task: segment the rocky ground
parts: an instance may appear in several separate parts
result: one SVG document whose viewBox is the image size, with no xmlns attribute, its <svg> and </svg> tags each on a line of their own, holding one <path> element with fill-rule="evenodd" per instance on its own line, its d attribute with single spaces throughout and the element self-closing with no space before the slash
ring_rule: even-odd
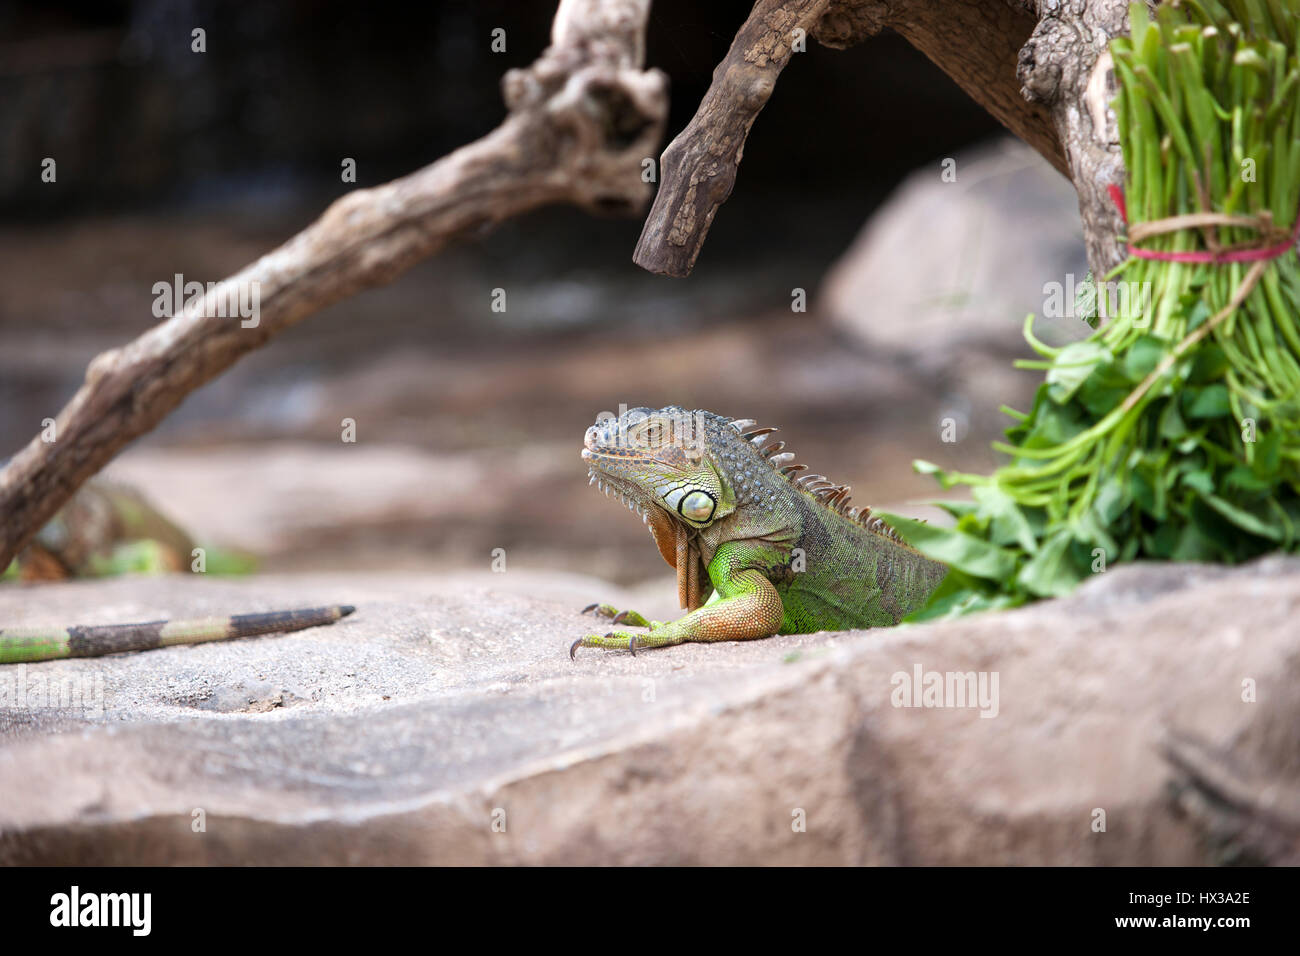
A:
<svg viewBox="0 0 1300 956">
<path fill-rule="evenodd" d="M 625 267 L 629 244 L 582 218 L 531 218 L 299 326 L 198 393 L 108 468 L 208 544 L 256 551 L 264 572 L 249 579 L 193 575 L 0 588 L 0 623 L 107 623 L 342 602 L 359 608 L 330 628 L 174 650 L 0 668 L 0 862 L 492 862 L 1199 863 L 1297 859 L 1300 699 L 1293 693 L 1300 661 L 1300 564 L 1270 560 L 1241 570 L 1193 567 L 1126 567 L 1101 574 L 1070 599 L 1019 611 L 889 631 L 781 637 L 746 644 L 674 648 L 633 657 L 566 647 L 594 623 L 576 609 L 600 599 L 665 618 L 675 613 L 672 578 L 638 521 L 588 487 L 577 449 L 589 421 L 620 403 L 700 407 L 780 426 L 791 447 L 813 468 L 855 486 L 855 500 L 923 514 L 931 480 L 911 473 L 912 459 L 983 471 L 1004 403 L 1025 408 L 1036 379 L 1011 367 L 1025 312 L 1042 310 L 1044 280 L 1078 268 L 1077 216 L 1069 187 L 1012 150 L 959 158 L 957 183 L 943 183 L 938 169 L 917 172 L 823 282 L 845 209 L 807 205 L 774 224 L 772 257 L 706 260 L 685 284 L 635 274 Z M 0 438 L 13 450 L 56 412 L 95 354 L 148 325 L 150 282 L 176 271 L 212 279 L 253 258 L 297 225 L 243 210 L 0 233 Z M 970 673 L 1000 695 L 980 708 L 895 707 L 895 674 Z M 624 252 L 600 273 L 556 266 Z M 497 286 L 515 303 L 503 316 L 486 305 Z M 811 311 L 790 312 L 791 289 L 811 293 Z M 1056 322 L 1042 334 L 1070 338 L 1079 324 Z M 342 418 L 356 421 L 357 442 L 340 441 Z M 505 573 L 492 573 L 493 549 L 504 549 Z"/>
<path fill-rule="evenodd" d="M 0 863 L 473 863 L 1190 864 L 1227 861 L 1294 861 L 1300 846 L 1299 706 L 1291 691 L 1300 675 L 1300 561 L 1271 560 L 1242 569 L 1132 566 L 1101 574 L 1071 598 L 1008 613 L 915 627 L 776 638 L 740 644 L 691 645 L 630 655 L 586 648 L 571 662 L 567 645 L 592 625 L 576 609 L 594 595 L 659 611 L 668 595 L 621 593 L 595 578 L 513 571 L 436 578 L 398 574 L 281 576 L 245 581 L 152 578 L 10 589 L 0 593 L 0 617 L 23 614 L 58 623 L 86 614 L 116 621 L 162 617 L 180 607 L 202 613 L 351 601 L 358 612 L 336 625 L 293 634 L 95 659 L 8 666 L 0 676 L 9 704 L 0 709 Z M 900 679 L 917 670 L 976 674 L 987 694 L 960 707 L 899 706 Z"/>
</svg>

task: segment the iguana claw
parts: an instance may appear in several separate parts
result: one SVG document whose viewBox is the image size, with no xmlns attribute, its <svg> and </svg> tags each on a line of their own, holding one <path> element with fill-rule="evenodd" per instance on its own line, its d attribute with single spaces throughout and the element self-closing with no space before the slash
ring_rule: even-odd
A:
<svg viewBox="0 0 1300 956">
<path fill-rule="evenodd" d="M 583 609 L 582 613 L 594 612 L 596 616 L 609 619 L 612 624 L 626 624 L 637 627 L 653 627 L 655 622 L 648 621 L 644 616 L 633 610 L 626 610 L 620 611 L 612 605 L 600 603 L 590 605 Z"/>
<path fill-rule="evenodd" d="M 619 642 L 627 640 L 627 648 L 633 656 L 637 656 L 637 646 L 644 646 L 645 642 L 640 640 L 636 634 L 608 632 L 603 635 L 587 635 L 573 642 L 570 647 L 570 660 L 576 660 L 576 651 L 580 646 L 603 647 L 617 647 Z M 656 646 L 653 641 L 647 646 Z M 613 642 L 611 645 L 603 642 Z"/>
</svg>

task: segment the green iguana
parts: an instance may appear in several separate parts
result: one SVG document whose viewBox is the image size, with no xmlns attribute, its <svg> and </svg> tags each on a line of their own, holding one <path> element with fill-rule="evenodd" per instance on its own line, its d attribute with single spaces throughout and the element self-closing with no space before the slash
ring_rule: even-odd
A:
<svg viewBox="0 0 1300 956">
<path fill-rule="evenodd" d="M 650 628 L 646 634 L 624 631 L 585 635 L 570 647 L 571 658 L 579 646 L 630 649 L 700 642 L 755 639 L 773 635 L 892 625 L 923 604 L 948 570 L 902 542 L 869 508 L 849 508 L 849 488 L 805 471 L 781 441 L 768 443 L 775 428 L 671 406 L 660 410 L 639 408 L 599 420 L 586 433 L 582 453 L 593 483 L 644 518 L 665 561 L 676 569 L 679 603 L 690 613 L 666 624 L 600 604 L 585 608 L 618 623 Z"/>
<path fill-rule="evenodd" d="M 131 624 L 50 628 L 0 628 L 0 664 L 27 663 L 59 658 L 93 657 L 128 651 L 136 651 L 181 644 L 192 644 L 282 632 L 289 632 L 332 623 L 354 612 L 353 606 L 330 606 L 325 607 L 174 621 L 157 621 Z"/>
</svg>

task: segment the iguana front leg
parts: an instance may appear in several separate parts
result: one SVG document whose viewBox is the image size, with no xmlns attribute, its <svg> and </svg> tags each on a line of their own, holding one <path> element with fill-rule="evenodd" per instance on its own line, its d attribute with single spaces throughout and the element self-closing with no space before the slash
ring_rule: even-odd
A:
<svg viewBox="0 0 1300 956">
<path fill-rule="evenodd" d="M 674 522 L 660 510 L 656 509 L 653 515 L 647 515 L 647 521 L 656 544 L 666 563 L 677 571 L 679 605 L 684 609 L 693 611 L 705 603 L 713 589 L 697 546 L 692 543 L 686 528 Z M 612 624 L 628 624 L 635 627 L 656 628 L 661 626 L 660 622 L 649 620 L 634 610 L 620 610 L 606 603 L 592 603 L 583 609 L 582 614 L 590 613 L 609 619 Z"/>
<path fill-rule="evenodd" d="M 638 648 L 667 646 L 688 642 L 706 642 L 744 640 L 770 636 L 780 629 L 783 616 L 783 606 L 779 594 L 762 572 L 746 565 L 746 550 L 733 542 L 721 547 L 707 569 L 717 591 L 717 598 L 677 620 L 652 628 L 646 635 L 617 630 L 603 635 L 586 635 L 571 646 L 570 653 L 573 658 L 579 646 L 629 649 L 634 655 Z"/>
</svg>

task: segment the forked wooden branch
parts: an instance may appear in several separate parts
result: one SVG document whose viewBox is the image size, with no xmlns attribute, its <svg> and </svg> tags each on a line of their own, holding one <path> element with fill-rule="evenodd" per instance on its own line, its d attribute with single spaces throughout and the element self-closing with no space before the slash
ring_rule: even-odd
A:
<svg viewBox="0 0 1300 956">
<path fill-rule="evenodd" d="M 1051 114 L 1044 105 L 1025 99 L 1017 69 L 1020 52 L 1038 24 L 1038 19 L 1020 6 L 998 0 L 971 3 L 964 0 L 835 0 L 814 36 L 824 45 L 842 48 L 886 28 L 892 29 L 917 48 L 1005 127 L 1038 151 L 1063 174 L 1070 174 L 1065 153 Z"/>
<path fill-rule="evenodd" d="M 789 58 L 789 34 L 799 26 L 824 46 L 850 47 L 886 28 L 893 29 L 930 58 L 981 106 L 1073 180 L 1078 192 L 1089 261 L 1095 273 L 1102 274 L 1123 257 L 1116 238 L 1123 226 L 1106 196 L 1106 185 L 1123 180 L 1123 166 L 1108 100 L 1113 93 L 1105 44 L 1126 25 L 1127 0 L 784 0 L 759 0 L 715 74 L 712 84 L 692 121 L 671 143 L 662 156 L 662 182 L 633 258 L 649 271 L 676 277 L 690 274 L 718 208 L 730 196 L 748 132 Z M 764 61 L 761 53 L 770 48 L 784 54 Z M 863 92 L 863 96 L 888 96 L 889 90 Z"/>
<path fill-rule="evenodd" d="M 543 204 L 566 202 L 599 211 L 637 212 L 650 196 L 641 171 L 662 140 L 667 107 L 666 78 L 656 70 L 643 70 L 645 29 L 650 0 L 561 0 L 553 24 L 551 46 L 528 69 L 511 71 L 502 81 L 509 117 L 489 135 L 404 178 L 342 197 L 308 228 L 126 346 L 99 355 L 88 368 L 85 382 L 55 421 L 55 442 L 34 439 L 0 471 L 0 570 L 4 567 L 76 490 L 133 439 L 155 427 L 189 393 L 292 324 L 363 289 L 386 283 L 449 243 Z M 235 301 L 255 282 L 259 293 L 257 324 L 247 328 L 240 318 L 214 318 L 216 301 Z"/>
<path fill-rule="evenodd" d="M 750 128 L 772 94 L 778 76 L 790 59 L 799 36 L 807 37 L 829 7 L 829 0 L 758 0 L 714 75 L 713 81 L 691 123 L 674 139 L 661 157 L 661 184 L 632 259 L 650 272 L 677 277 L 689 276 L 717 210 L 730 195 Z"/>
</svg>

